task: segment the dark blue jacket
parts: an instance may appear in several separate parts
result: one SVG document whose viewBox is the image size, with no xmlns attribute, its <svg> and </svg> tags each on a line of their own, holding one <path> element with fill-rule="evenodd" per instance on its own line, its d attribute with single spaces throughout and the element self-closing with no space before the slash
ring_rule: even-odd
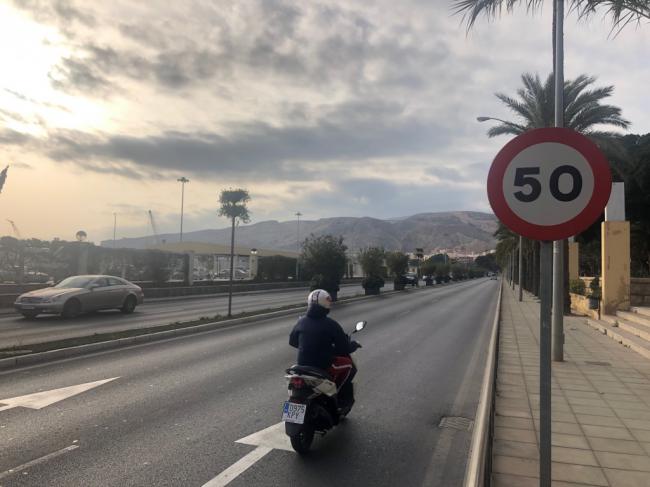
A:
<svg viewBox="0 0 650 487">
<path fill-rule="evenodd" d="M 315 304 L 308 309 L 306 316 L 300 318 L 290 334 L 289 344 L 298 349 L 298 356 L 297 361 L 298 365 L 317 367 L 325 370 L 329 368 L 335 356 L 347 355 L 355 351 L 357 347 L 349 338 L 338 323 L 334 320 L 326 316 L 329 310 Z"/>
</svg>

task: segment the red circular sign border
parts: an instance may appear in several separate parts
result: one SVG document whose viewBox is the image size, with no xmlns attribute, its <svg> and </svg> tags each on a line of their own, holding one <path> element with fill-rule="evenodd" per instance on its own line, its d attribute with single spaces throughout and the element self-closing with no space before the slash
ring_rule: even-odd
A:
<svg viewBox="0 0 650 487">
<path fill-rule="evenodd" d="M 544 241 L 561 240 L 577 234 L 587 229 L 600 215 L 608 202 L 611 190 L 611 174 L 607 160 L 598 147 L 586 137 L 572 130 L 564 128 L 544 128 L 532 130 L 518 136 L 509 142 L 499 151 L 489 170 L 487 187 L 489 202 L 494 212 L 501 222 L 516 233 L 528 238 Z M 516 215 L 509 207 L 503 194 L 503 179 L 507 168 L 516 155 L 528 147 L 545 142 L 552 142 L 567 145 L 578 151 L 588 161 L 594 176 L 594 190 L 591 198 L 580 214 L 568 221 L 561 224 L 547 226 L 532 224 Z"/>
</svg>

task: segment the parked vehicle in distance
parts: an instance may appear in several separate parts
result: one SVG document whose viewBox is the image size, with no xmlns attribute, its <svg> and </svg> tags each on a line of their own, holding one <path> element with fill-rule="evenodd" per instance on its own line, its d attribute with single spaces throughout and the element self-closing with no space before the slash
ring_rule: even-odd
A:
<svg viewBox="0 0 650 487">
<path fill-rule="evenodd" d="M 405 284 L 408 285 L 415 286 L 419 286 L 419 279 L 416 273 L 407 273 L 405 276 Z"/>
<path fill-rule="evenodd" d="M 104 275 L 82 275 L 69 277 L 54 286 L 25 293 L 19 296 L 14 303 L 15 309 L 27 318 L 34 318 L 40 314 L 59 314 L 66 318 L 72 318 L 82 313 L 107 309 L 118 309 L 126 314 L 132 313 L 138 305 L 143 303 L 143 292 L 140 287 L 122 278 Z"/>
</svg>

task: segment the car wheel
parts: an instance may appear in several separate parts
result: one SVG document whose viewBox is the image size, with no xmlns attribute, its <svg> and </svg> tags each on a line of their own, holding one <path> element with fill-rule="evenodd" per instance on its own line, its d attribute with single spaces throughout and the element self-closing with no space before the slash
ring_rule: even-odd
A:
<svg viewBox="0 0 650 487">
<path fill-rule="evenodd" d="M 25 319 L 33 319 L 37 317 L 39 313 L 37 312 L 22 312 L 22 316 L 23 315 Z"/>
<path fill-rule="evenodd" d="M 70 299 L 65 303 L 62 314 L 62 317 L 67 318 L 74 318 L 81 313 L 81 303 L 76 299 Z"/>
<path fill-rule="evenodd" d="M 126 298 L 121 308 L 121 312 L 125 314 L 129 314 L 133 313 L 137 305 L 137 301 L 135 297 L 131 295 Z"/>
</svg>

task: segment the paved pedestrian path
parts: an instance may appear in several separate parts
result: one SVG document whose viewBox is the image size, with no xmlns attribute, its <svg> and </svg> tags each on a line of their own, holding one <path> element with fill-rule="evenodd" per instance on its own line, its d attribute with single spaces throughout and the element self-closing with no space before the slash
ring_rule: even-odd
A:
<svg viewBox="0 0 650 487">
<path fill-rule="evenodd" d="M 565 362 L 552 364 L 552 472 L 553 486 L 564 487 L 604 486 L 621 487 L 650 487 L 650 360 L 615 342 L 587 325 L 583 317 L 565 317 Z M 519 487 L 538 486 L 539 401 L 539 303 L 532 295 L 525 295 L 522 303 L 518 302 L 515 292 L 504 284 L 499 345 L 492 473 L 493 487 Z"/>
</svg>

